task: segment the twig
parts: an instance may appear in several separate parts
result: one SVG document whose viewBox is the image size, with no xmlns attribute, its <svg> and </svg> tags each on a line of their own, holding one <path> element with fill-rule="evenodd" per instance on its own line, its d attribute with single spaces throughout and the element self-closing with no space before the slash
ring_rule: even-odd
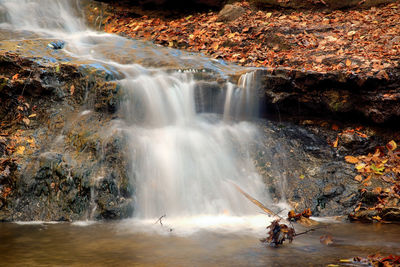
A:
<svg viewBox="0 0 400 267">
<path fill-rule="evenodd" d="M 323 228 L 327 227 L 326 226 L 322 226 L 322 227 L 313 228 L 300 233 L 297 233 L 293 236 L 297 236 L 309 233 L 310 232 Z"/>
<path fill-rule="evenodd" d="M 26 87 L 28 80 L 24 85 L 23 89 L 20 95 L 21 96 L 23 96 L 24 91 Z M 27 80 L 30 79 L 31 75 L 33 71 L 34 70 L 30 70 L 29 76 L 28 76 Z"/>
<path fill-rule="evenodd" d="M 164 215 L 163 215 L 153 224 L 158 224 L 156 223 L 160 222 L 160 225 L 163 226 L 162 222 L 162 218 L 166 217 L 165 213 Z"/>
<path fill-rule="evenodd" d="M 277 216 L 277 217 L 281 218 L 280 216 L 276 214 L 272 211 L 264 206 L 261 202 L 252 197 L 244 191 L 237 185 L 232 181 L 228 180 L 232 185 L 234 185 L 237 190 L 241 193 L 249 200 L 260 208 L 265 212 L 271 215 Z"/>
</svg>

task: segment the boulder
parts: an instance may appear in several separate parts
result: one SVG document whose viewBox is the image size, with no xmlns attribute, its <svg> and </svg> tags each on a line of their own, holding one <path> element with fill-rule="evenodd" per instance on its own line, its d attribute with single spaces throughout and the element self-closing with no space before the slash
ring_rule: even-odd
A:
<svg viewBox="0 0 400 267">
<path fill-rule="evenodd" d="M 245 13 L 245 9 L 242 7 L 236 5 L 228 4 L 219 12 L 217 20 L 219 21 L 226 22 L 232 21 L 235 20 Z"/>
</svg>

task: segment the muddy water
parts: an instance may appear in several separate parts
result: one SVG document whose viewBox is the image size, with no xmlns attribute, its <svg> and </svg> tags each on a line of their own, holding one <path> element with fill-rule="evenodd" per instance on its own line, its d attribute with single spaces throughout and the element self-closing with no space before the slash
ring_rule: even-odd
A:
<svg viewBox="0 0 400 267">
<path fill-rule="evenodd" d="M 340 259 L 377 253 L 387 254 L 392 253 L 400 254 L 400 225 L 385 225 L 379 224 L 369 225 L 334 223 L 330 224 L 325 228 L 299 237 L 291 244 L 287 244 L 278 249 L 266 247 L 258 241 L 261 234 L 238 232 L 202 231 L 187 236 L 169 232 L 166 228 L 164 233 L 135 232 L 126 226 L 127 221 L 117 223 L 97 223 L 85 226 L 73 224 L 31 224 L 27 225 L 11 224 L 0 224 L 0 252 L 1 266 L 25 266 L 29 265 L 42 266 L 81 266 L 85 265 L 98 266 L 318 266 L 336 263 Z M 335 244 L 328 246 L 320 244 L 319 237 L 328 232 L 334 236 Z"/>
</svg>

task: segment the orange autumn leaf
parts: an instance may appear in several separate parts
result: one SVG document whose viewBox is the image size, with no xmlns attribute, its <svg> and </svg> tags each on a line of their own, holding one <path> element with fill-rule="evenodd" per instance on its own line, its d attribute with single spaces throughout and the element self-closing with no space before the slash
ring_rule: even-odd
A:
<svg viewBox="0 0 400 267">
<path fill-rule="evenodd" d="M 362 176 L 361 175 L 357 175 L 357 177 L 356 175 L 354 179 L 359 182 L 363 181 L 362 180 Z"/>
<path fill-rule="evenodd" d="M 391 151 L 396 150 L 397 146 L 396 142 L 393 140 L 392 140 L 386 145 L 387 149 Z"/>
<path fill-rule="evenodd" d="M 359 162 L 359 159 L 355 158 L 357 157 L 351 156 L 345 156 L 345 158 L 346 162 L 350 163 L 355 164 Z"/>
<path fill-rule="evenodd" d="M 337 137 L 333 144 L 333 146 L 335 149 L 338 145 L 339 137 Z"/>
</svg>

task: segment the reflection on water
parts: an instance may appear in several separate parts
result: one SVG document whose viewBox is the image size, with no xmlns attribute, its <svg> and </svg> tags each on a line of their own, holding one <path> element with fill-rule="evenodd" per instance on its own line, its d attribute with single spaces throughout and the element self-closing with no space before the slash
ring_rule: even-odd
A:
<svg viewBox="0 0 400 267">
<path fill-rule="evenodd" d="M 365 256 L 373 253 L 392 254 L 400 254 L 400 227 L 396 225 L 385 225 L 331 224 L 325 229 L 320 229 L 307 235 L 299 236 L 294 242 L 277 249 L 266 247 L 257 240 L 262 236 L 240 232 L 224 233 L 208 231 L 198 232 L 188 236 L 179 236 L 172 232 L 166 235 L 134 232 L 123 226 L 124 222 L 117 223 L 96 223 L 85 226 L 68 224 L 35 224 L 31 225 L 5 224 L 0 224 L 0 257 L 2 266 L 25 266 L 29 265 L 42 266 L 56 265 L 81 266 L 85 265 L 98 266 L 311 266 L 318 266 L 333 263 L 337 263 L 339 259 L 357 256 Z M 318 237 L 328 232 L 335 237 L 335 244 L 331 246 L 321 245 Z"/>
</svg>

